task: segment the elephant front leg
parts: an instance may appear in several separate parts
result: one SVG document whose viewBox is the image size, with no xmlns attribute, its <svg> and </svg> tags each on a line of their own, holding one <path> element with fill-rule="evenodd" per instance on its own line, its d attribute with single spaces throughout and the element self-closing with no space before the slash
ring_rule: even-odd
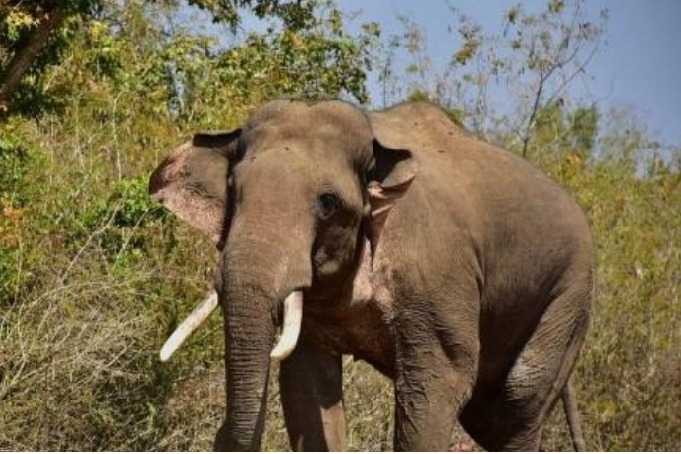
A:
<svg viewBox="0 0 681 454">
<path fill-rule="evenodd" d="M 428 358 L 429 355 L 419 360 L 420 364 L 411 364 L 409 372 L 399 374 L 396 381 L 395 434 L 394 446 L 396 451 L 447 451 L 458 414 L 470 395 L 471 381 L 467 374 L 453 368 L 440 358 Z"/>
<path fill-rule="evenodd" d="M 411 330 L 404 330 L 398 335 L 397 372 L 395 383 L 395 422 L 394 447 L 396 451 L 447 451 L 456 421 L 461 410 L 470 398 L 477 368 L 478 341 L 471 339 L 466 339 L 457 335 L 442 335 L 433 329 L 430 323 L 417 328 L 416 334 Z"/>
<path fill-rule="evenodd" d="M 285 420 L 292 449 L 296 451 L 347 451 L 345 419 L 342 398 L 342 367 L 341 356 L 328 353 L 319 349 L 303 337 L 299 342 L 291 356 L 282 362 L 279 375 L 281 398 Z"/>
</svg>

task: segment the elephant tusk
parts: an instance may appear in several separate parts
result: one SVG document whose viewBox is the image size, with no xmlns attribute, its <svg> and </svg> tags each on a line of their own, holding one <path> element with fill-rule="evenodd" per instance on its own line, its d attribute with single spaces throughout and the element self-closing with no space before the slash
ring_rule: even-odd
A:
<svg viewBox="0 0 681 454">
<path fill-rule="evenodd" d="M 163 362 L 167 361 L 170 357 L 182 344 L 208 317 L 216 308 L 218 304 L 218 298 L 216 290 L 211 292 L 175 330 L 165 343 L 160 352 L 160 360 Z"/>
<path fill-rule="evenodd" d="M 294 349 L 297 343 L 301 328 L 302 317 L 303 295 L 302 291 L 294 291 L 284 300 L 284 319 L 282 333 L 278 343 L 272 350 L 270 354 L 271 359 L 278 361 L 282 361 L 288 357 Z"/>
</svg>

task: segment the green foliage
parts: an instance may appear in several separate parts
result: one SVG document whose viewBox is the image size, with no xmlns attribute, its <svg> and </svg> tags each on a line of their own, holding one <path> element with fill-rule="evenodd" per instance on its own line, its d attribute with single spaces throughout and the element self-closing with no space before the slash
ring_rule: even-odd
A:
<svg viewBox="0 0 681 454">
<path fill-rule="evenodd" d="M 364 86 L 366 69 L 370 64 L 369 51 L 379 31 L 375 25 L 368 25 L 361 37 L 347 36 L 339 9 L 326 0 L 283 1 L 275 0 L 191 0 L 187 3 L 208 11 L 215 22 L 228 24 L 235 34 L 244 9 L 250 9 L 258 19 L 278 20 L 282 26 L 271 26 L 266 34 L 251 34 L 243 44 L 230 51 L 239 55 L 235 58 L 223 60 L 214 40 L 199 38 L 184 30 L 175 30 L 170 40 L 158 21 L 149 29 L 143 29 L 152 10 L 166 17 L 178 16 L 177 2 L 131 0 L 123 2 L 109 2 L 98 0 L 71 0 L 67 2 L 36 2 L 14 1 L 0 6 L 0 111 L 0 119 L 11 115 L 37 116 L 42 113 L 64 107 L 62 102 L 73 87 L 71 79 L 54 79 L 51 69 L 71 51 L 83 51 L 90 55 L 78 62 L 86 65 L 88 71 L 78 76 L 105 75 L 151 86 L 165 86 L 169 91 L 181 87 L 196 96 L 202 95 L 183 85 L 198 81 L 200 77 L 207 77 L 215 84 L 243 81 L 235 76 L 254 76 L 250 83 L 268 81 L 276 82 L 280 71 L 282 80 L 270 90 L 280 95 L 298 92 L 313 96 L 327 95 L 336 96 L 343 92 L 363 102 L 368 100 Z M 13 88 L 11 73 L 21 65 L 24 58 L 29 60 L 27 72 L 21 75 L 19 87 Z M 144 58 L 139 65 L 127 65 L 126 52 L 130 58 Z M 271 47 L 275 60 L 270 64 L 264 51 Z M 144 39 L 144 49 L 129 40 Z M 142 77 L 128 72 L 131 68 L 142 71 Z M 296 83 L 296 76 L 307 76 L 301 83 Z M 322 65 L 325 70 L 317 71 L 314 65 Z M 183 80 L 197 75 L 194 80 Z M 239 87 L 242 92 L 249 87 Z M 252 61 L 244 59 L 260 57 Z M 44 36 L 45 40 L 34 38 Z"/>
<path fill-rule="evenodd" d="M 150 245 L 145 229 L 149 224 L 166 222 L 169 213 L 162 206 L 152 203 L 148 195 L 148 181 L 144 175 L 133 179 L 123 179 L 114 184 L 111 193 L 107 198 L 96 201 L 88 207 L 86 211 L 77 217 L 81 227 L 69 235 L 69 241 L 75 244 L 88 240 L 88 236 L 94 232 L 98 233 L 95 239 L 107 260 L 113 260 L 125 266 L 129 266 L 129 261 L 139 258 L 148 252 Z"/>
<path fill-rule="evenodd" d="M 17 200 L 17 197 L 22 197 L 25 189 L 23 186 L 25 182 L 23 177 L 26 173 L 28 168 L 31 164 L 31 155 L 28 149 L 22 144 L 20 139 L 7 130 L 0 132 L 0 199 L 7 203 L 11 202 L 14 203 L 23 204 L 27 200 Z"/>
<path fill-rule="evenodd" d="M 4 131 L 0 131 L 0 301 L 6 300 L 12 292 L 26 284 L 29 274 L 24 266 L 17 268 L 17 262 L 23 251 L 28 246 L 25 241 L 31 237 L 25 234 L 27 227 L 26 211 L 30 199 L 38 193 L 27 176 L 31 168 L 44 164 L 36 152 L 22 142 L 18 135 L 13 132 L 13 125 L 9 125 Z"/>
<path fill-rule="evenodd" d="M 316 2 L 304 1 L 255 0 L 189 0 L 188 3 L 210 12 L 215 22 L 225 22 L 235 31 L 242 18 L 239 10 L 248 7 L 259 18 L 274 17 L 281 20 L 285 29 L 294 30 L 309 28 L 309 24 L 314 23 L 317 6 Z"/>
<path fill-rule="evenodd" d="M 678 172 L 661 172 L 651 179 L 640 179 L 626 162 L 611 161 L 598 164 L 572 177 L 570 183 L 589 213 L 598 247 L 598 294 L 592 331 L 578 373 L 583 404 L 594 449 L 655 451 L 673 449 L 677 439 L 674 434 L 681 422 L 675 409 L 681 401 L 678 345 L 681 340 L 677 290 L 679 285 L 678 266 L 681 253 L 678 227 L 681 221 L 678 211 L 672 208 L 681 202 Z"/>
<path fill-rule="evenodd" d="M 570 129 L 573 133 L 574 147 L 591 151 L 593 150 L 598 130 L 598 122 L 599 114 L 595 105 L 587 108 L 580 107 L 575 109 L 571 116 L 571 124 Z"/>
<path fill-rule="evenodd" d="M 0 75 L 0 120 L 10 114 L 29 116 L 36 116 L 47 110 L 54 110 L 60 106 L 60 86 L 48 83 L 46 77 L 48 69 L 57 63 L 68 48 L 84 19 L 99 10 L 102 2 L 94 0 L 40 1 L 7 0 L 0 5 Z M 22 60 L 28 61 L 28 66 L 19 77 L 18 86 L 12 87 L 12 72 L 22 67 Z"/>
<path fill-rule="evenodd" d="M 175 100 L 180 118 L 190 120 L 199 116 L 219 120 L 224 114 L 224 105 L 231 105 L 235 108 L 252 107 L 265 100 L 280 97 L 292 97 L 312 99 L 349 96 L 363 102 L 369 100 L 365 85 L 366 73 L 370 68 L 370 53 L 378 34 L 377 26 L 370 24 L 365 25 L 364 32 L 358 36 L 349 36 L 345 30 L 339 11 L 326 3 L 324 10 L 308 21 L 304 29 L 284 29 L 278 32 L 271 28 L 267 34 L 250 33 L 242 44 L 233 47 L 215 57 L 202 55 L 197 52 L 178 54 L 182 60 L 176 60 L 176 80 L 183 88 L 183 96 Z"/>
</svg>

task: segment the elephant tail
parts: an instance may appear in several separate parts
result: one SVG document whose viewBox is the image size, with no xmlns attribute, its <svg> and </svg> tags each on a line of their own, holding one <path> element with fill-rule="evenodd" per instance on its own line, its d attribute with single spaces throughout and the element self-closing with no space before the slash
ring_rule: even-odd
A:
<svg viewBox="0 0 681 454">
<path fill-rule="evenodd" d="M 586 451 L 584 439 L 574 390 L 570 380 L 568 380 L 563 388 L 561 395 L 564 409 L 570 432 L 574 450 L 580 452 Z"/>
</svg>

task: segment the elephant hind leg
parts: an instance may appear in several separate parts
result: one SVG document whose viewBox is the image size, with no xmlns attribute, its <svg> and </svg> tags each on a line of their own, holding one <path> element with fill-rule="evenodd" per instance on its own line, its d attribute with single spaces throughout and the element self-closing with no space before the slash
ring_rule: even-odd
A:
<svg viewBox="0 0 681 454">
<path fill-rule="evenodd" d="M 540 451 L 542 424 L 535 418 L 528 418 L 522 413 L 522 409 L 509 403 L 503 396 L 502 392 L 492 392 L 487 391 L 484 396 L 475 394 L 463 410 L 460 416 L 460 422 L 469 435 L 481 446 L 487 451 Z"/>
<path fill-rule="evenodd" d="M 549 304 L 536 329 L 527 342 L 501 385 L 493 389 L 474 390 L 472 398 L 462 412 L 460 419 L 463 426 L 474 439 L 487 450 L 510 450 L 537 451 L 541 448 L 541 438 L 544 421 L 568 383 L 588 327 L 591 301 L 591 288 L 579 285 L 568 289 Z"/>
</svg>

